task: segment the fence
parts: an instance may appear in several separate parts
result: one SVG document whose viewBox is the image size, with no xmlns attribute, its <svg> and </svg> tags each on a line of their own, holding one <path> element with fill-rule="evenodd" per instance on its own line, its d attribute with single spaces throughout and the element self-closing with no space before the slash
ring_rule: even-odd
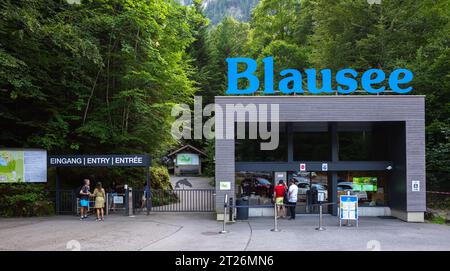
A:
<svg viewBox="0 0 450 271">
<path fill-rule="evenodd" d="M 215 189 L 176 189 L 174 190 L 151 190 L 151 212 L 215 212 Z M 49 198 L 54 204 L 56 214 L 75 214 L 79 213 L 79 204 L 74 190 L 61 190 L 59 191 L 50 191 Z M 112 194 L 108 193 L 106 201 L 107 208 L 106 213 L 115 213 L 120 214 L 125 213 L 126 206 L 125 202 L 126 198 L 124 194 Z M 132 198 L 134 213 L 138 214 L 146 210 L 145 198 L 143 190 L 132 190 Z M 94 201 L 90 202 L 90 210 L 93 211 Z M 120 197 L 122 201 L 117 201 Z"/>
<path fill-rule="evenodd" d="M 75 214 L 77 210 L 76 209 L 76 199 L 75 192 L 72 190 L 62 190 L 58 191 L 50 191 L 49 194 L 49 200 L 53 202 L 54 206 L 55 213 L 58 214 Z"/>
<path fill-rule="evenodd" d="M 215 212 L 215 189 L 176 189 L 174 190 L 151 190 L 151 212 Z M 135 208 L 135 212 L 138 213 L 144 211 L 146 204 L 145 205 L 144 191 L 140 190 L 133 190 L 133 204 Z"/>
</svg>

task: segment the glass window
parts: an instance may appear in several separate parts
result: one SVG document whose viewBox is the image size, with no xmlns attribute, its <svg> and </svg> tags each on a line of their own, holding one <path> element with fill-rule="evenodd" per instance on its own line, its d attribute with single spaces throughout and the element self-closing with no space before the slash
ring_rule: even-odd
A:
<svg viewBox="0 0 450 271">
<path fill-rule="evenodd" d="M 273 181 L 273 176 L 272 172 L 236 172 L 236 193 L 238 197 L 247 197 L 250 205 L 268 205 L 272 204 L 272 200 L 274 188 Z"/>
<path fill-rule="evenodd" d="M 237 162 L 283 162 L 287 161 L 287 138 L 285 129 L 285 125 L 282 123 L 279 124 L 279 143 L 278 147 L 274 150 L 261 150 L 261 142 L 270 142 L 270 140 L 252 139 L 248 139 L 249 135 L 248 129 L 250 124 L 246 123 L 246 139 L 235 139 L 235 158 Z"/>
<path fill-rule="evenodd" d="M 339 148 L 339 160 L 344 161 L 378 161 L 387 160 L 387 149 L 388 144 L 386 135 L 385 130 L 379 129 L 375 129 L 371 131 L 343 132 L 338 132 Z"/>
<path fill-rule="evenodd" d="M 328 132 L 301 132 L 297 133 L 294 133 L 294 143 L 293 141 L 294 149 L 294 161 L 327 161 L 331 160 L 331 147 L 330 136 Z"/>
<path fill-rule="evenodd" d="M 372 136 L 370 132 L 364 131 L 359 132 L 338 132 L 339 146 L 339 160 L 344 161 L 354 161 L 358 160 L 365 161 L 370 160 L 371 146 Z"/>
<path fill-rule="evenodd" d="M 356 171 L 350 171 L 348 172 L 342 172 L 338 173 L 338 184 L 337 188 L 338 192 L 338 195 L 345 194 L 350 190 L 350 193 L 358 196 L 358 202 L 359 206 L 387 206 L 387 178 L 386 174 L 382 172 L 370 171 L 366 172 Z"/>
<path fill-rule="evenodd" d="M 298 188 L 298 192 L 296 212 L 299 213 L 317 213 L 319 210 L 317 203 L 318 194 L 319 192 L 323 193 L 323 199 L 325 202 L 328 201 L 328 177 L 326 172 L 311 172 L 289 171 L 288 174 L 288 180 L 294 180 Z M 323 205 L 323 211 L 328 213 L 328 207 Z"/>
</svg>

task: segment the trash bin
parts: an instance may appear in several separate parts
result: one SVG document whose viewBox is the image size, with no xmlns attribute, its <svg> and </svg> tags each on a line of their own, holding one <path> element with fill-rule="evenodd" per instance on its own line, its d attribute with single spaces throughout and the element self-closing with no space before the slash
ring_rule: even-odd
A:
<svg viewBox="0 0 450 271">
<path fill-rule="evenodd" d="M 241 198 L 236 200 L 236 220 L 248 220 L 249 214 L 249 202 L 247 198 Z"/>
</svg>

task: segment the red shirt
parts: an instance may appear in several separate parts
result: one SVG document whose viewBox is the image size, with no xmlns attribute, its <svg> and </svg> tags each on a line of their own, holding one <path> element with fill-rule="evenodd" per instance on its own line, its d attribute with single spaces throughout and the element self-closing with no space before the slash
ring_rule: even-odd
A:
<svg viewBox="0 0 450 271">
<path fill-rule="evenodd" d="M 277 185 L 276 187 L 275 185 L 274 191 L 275 189 L 276 198 L 280 197 L 284 197 L 286 191 L 286 187 L 285 189 L 284 185 Z"/>
</svg>

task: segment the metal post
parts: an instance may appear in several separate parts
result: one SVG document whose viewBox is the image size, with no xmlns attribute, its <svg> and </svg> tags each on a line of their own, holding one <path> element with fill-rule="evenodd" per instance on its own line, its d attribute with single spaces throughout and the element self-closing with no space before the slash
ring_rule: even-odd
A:
<svg viewBox="0 0 450 271">
<path fill-rule="evenodd" d="M 105 212 L 107 217 L 109 214 L 109 205 L 110 207 L 109 200 L 109 193 L 106 193 L 106 208 Z"/>
<path fill-rule="evenodd" d="M 278 206 L 276 202 L 275 201 L 274 208 L 274 228 L 270 230 L 274 232 L 279 232 L 280 230 L 278 229 L 277 216 L 277 212 L 278 208 L 277 208 Z"/>
<path fill-rule="evenodd" d="M 61 197 L 60 192 L 60 185 L 59 174 L 59 170 L 60 169 L 56 168 L 56 172 L 55 189 L 55 198 L 56 210 L 56 214 L 60 214 Z"/>
<path fill-rule="evenodd" d="M 146 193 L 146 206 L 147 214 L 148 216 L 150 211 L 151 205 L 151 199 L 150 195 L 151 191 L 150 182 L 150 175 L 149 171 L 150 171 L 149 167 L 146 167 L 146 184 L 147 186 L 144 193 Z"/>
<path fill-rule="evenodd" d="M 233 218 L 233 199 L 231 196 L 229 199 L 229 220 L 230 222 L 234 221 Z"/>
<path fill-rule="evenodd" d="M 322 227 L 323 223 L 323 218 L 322 205 L 323 204 L 319 203 L 319 227 L 315 229 L 317 230 L 320 231 L 326 230 L 324 229 L 326 228 Z"/>
<path fill-rule="evenodd" d="M 128 189 L 128 216 L 133 217 L 134 210 L 133 197 L 133 190 L 130 186 Z"/>
<path fill-rule="evenodd" d="M 221 234 L 224 234 L 228 232 L 229 231 L 226 231 L 225 227 L 226 223 L 227 211 L 228 198 L 228 194 L 225 194 L 224 206 L 224 210 L 223 223 L 222 231 L 218 232 Z"/>
<path fill-rule="evenodd" d="M 128 214 L 128 207 L 129 209 L 128 202 L 129 204 L 128 198 L 129 194 L 128 193 L 128 185 L 125 184 L 124 187 L 124 193 L 125 191 L 124 200 L 125 200 L 124 205 L 124 215 L 127 216 Z"/>
</svg>

